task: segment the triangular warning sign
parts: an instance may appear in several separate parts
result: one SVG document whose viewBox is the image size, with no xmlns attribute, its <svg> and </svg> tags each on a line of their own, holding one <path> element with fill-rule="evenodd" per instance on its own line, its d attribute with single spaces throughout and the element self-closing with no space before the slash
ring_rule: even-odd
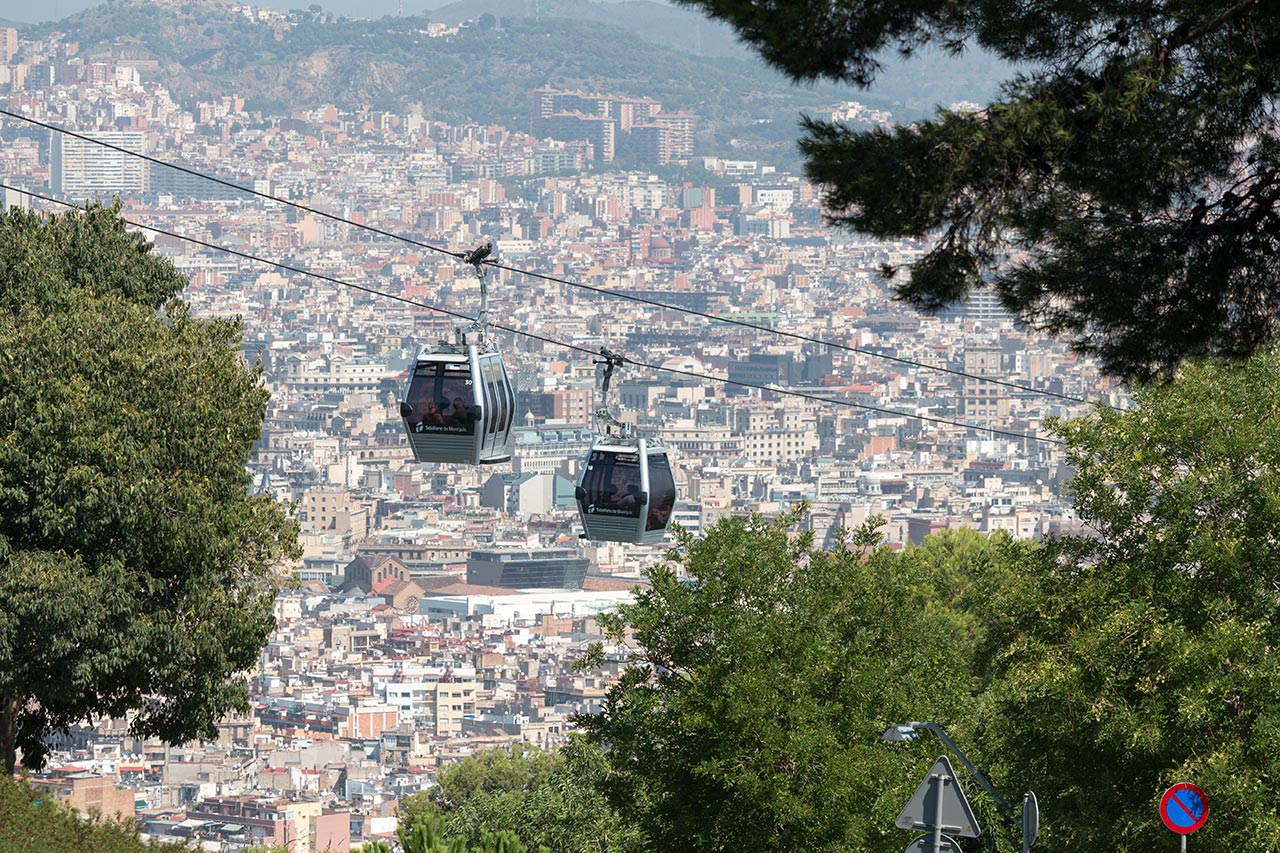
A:
<svg viewBox="0 0 1280 853">
<path fill-rule="evenodd" d="M 919 831 L 933 829 L 938 816 L 938 798 L 941 797 L 941 830 L 945 832 L 973 838 L 979 837 L 981 830 L 946 756 L 942 756 L 934 764 L 896 820 L 895 825 L 900 828 Z"/>
</svg>

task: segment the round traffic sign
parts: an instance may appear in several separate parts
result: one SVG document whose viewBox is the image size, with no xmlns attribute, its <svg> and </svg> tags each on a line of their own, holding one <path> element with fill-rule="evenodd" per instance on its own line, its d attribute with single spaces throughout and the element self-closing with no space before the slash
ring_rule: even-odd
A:
<svg viewBox="0 0 1280 853">
<path fill-rule="evenodd" d="M 1160 816 L 1165 825 L 1173 832 L 1184 835 L 1190 834 L 1203 826 L 1208 815 L 1208 803 L 1203 791 L 1192 783 L 1177 783 L 1164 792 L 1160 804 Z"/>
</svg>

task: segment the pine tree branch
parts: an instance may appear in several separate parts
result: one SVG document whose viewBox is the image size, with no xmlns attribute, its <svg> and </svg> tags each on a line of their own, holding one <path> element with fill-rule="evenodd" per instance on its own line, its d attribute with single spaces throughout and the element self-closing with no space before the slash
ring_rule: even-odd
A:
<svg viewBox="0 0 1280 853">
<path fill-rule="evenodd" d="M 1166 65 L 1171 54 L 1178 49 L 1192 43 L 1217 29 L 1232 19 L 1244 14 L 1257 4 L 1257 0 L 1241 0 L 1236 5 L 1224 11 L 1209 21 L 1194 29 L 1189 28 L 1190 22 L 1185 22 L 1176 29 L 1168 41 L 1154 58 L 1160 66 Z"/>
</svg>

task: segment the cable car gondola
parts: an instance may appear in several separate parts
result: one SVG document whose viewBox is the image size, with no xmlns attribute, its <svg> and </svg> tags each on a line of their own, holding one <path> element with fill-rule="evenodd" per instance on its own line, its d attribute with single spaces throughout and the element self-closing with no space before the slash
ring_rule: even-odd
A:
<svg viewBox="0 0 1280 853">
<path fill-rule="evenodd" d="M 597 430 L 580 474 L 575 492 L 585 537 L 591 540 L 636 543 L 655 543 L 663 539 L 676 499 L 676 489 L 666 448 L 661 439 L 636 437 L 630 424 L 620 423 L 607 410 L 607 395 L 613 369 L 625 360 L 603 349 L 604 360 L 595 363 L 606 364 L 601 406 L 596 413 Z"/>
<path fill-rule="evenodd" d="M 463 260 L 473 265 L 481 284 L 481 311 L 475 321 L 454 327 L 454 340 L 419 347 L 399 409 L 414 458 L 417 462 L 473 464 L 497 464 L 511 460 L 511 431 L 516 415 L 516 393 L 496 345 L 487 338 L 487 289 L 482 262 L 492 251 L 492 242 L 465 254 Z"/>
</svg>

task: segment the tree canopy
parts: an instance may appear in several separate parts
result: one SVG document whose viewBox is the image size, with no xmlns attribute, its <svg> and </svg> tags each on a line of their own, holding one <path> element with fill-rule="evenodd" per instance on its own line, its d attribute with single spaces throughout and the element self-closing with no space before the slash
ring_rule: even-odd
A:
<svg viewBox="0 0 1280 853">
<path fill-rule="evenodd" d="M 54 792 L 30 787 L 25 781 L 0 776 L 0 848 L 8 853 L 85 853 L 89 851 L 96 853 L 185 853 L 186 848 L 146 844 L 140 840 L 138 830 L 132 823 L 117 822 L 118 815 L 82 814 L 63 806 Z"/>
<path fill-rule="evenodd" d="M 195 320 L 175 296 L 187 282 L 169 263 L 123 226 L 115 208 L 93 206 L 84 211 L 49 217 L 11 207 L 0 216 L 0 755 L 10 771 L 20 748 L 24 765 L 35 768 L 44 763 L 44 734 L 96 715 L 131 716 L 133 733 L 176 742 L 215 734 L 214 723 L 231 710 L 248 706 L 242 673 L 253 667 L 274 623 L 272 607 L 283 561 L 297 555 L 296 524 L 270 496 L 249 494 L 246 464 L 261 431 L 267 396 L 258 371 L 239 356 L 239 320 Z"/>
<path fill-rule="evenodd" d="M 1159 795 L 1174 782 L 1193 781 L 1208 793 L 1212 817 L 1194 840 L 1204 850 L 1270 849 L 1280 831 L 1280 810 L 1272 782 L 1280 773 L 1280 478 L 1280 354 L 1269 350 L 1240 363 L 1191 362 L 1170 383 L 1138 387 L 1132 411 L 1101 407 L 1087 416 L 1056 424 L 1076 473 L 1069 492 L 1086 532 L 1033 544 L 964 530 L 934 534 L 917 546 L 816 550 L 790 526 L 795 519 L 722 519 L 697 540 L 681 537 L 669 563 L 649 570 L 652 583 L 608 623 L 616 643 L 631 642 L 631 662 L 598 713 L 578 720 L 608 765 L 596 783 L 629 825 L 642 832 L 653 850 L 900 851 L 909 840 L 892 823 L 943 744 L 928 736 L 912 747 L 889 748 L 878 739 L 891 724 L 920 719 L 941 723 L 1014 809 L 1025 790 L 1036 791 L 1044 817 L 1041 834 L 1045 848 L 1097 853 L 1155 849 L 1169 834 L 1158 817 Z M 1020 837 L 973 781 L 961 778 L 985 832 L 964 849 L 1004 853 L 1020 849 Z M 844 540 L 853 547 L 871 541 L 865 529 Z"/>
<path fill-rule="evenodd" d="M 909 840 L 893 824 L 927 766 L 926 755 L 889 749 L 878 740 L 888 726 L 915 718 L 964 722 L 975 688 L 967 668 L 974 637 L 971 622 L 955 609 L 937 606 L 940 592 L 931 578 L 960 571 L 953 559 L 903 559 L 892 550 L 842 547 L 828 553 L 813 549 L 807 535 L 792 536 L 795 515 L 776 519 L 732 518 L 719 521 L 698 541 L 683 535 L 677 552 L 684 579 L 671 563 L 649 571 L 652 588 L 639 591 L 634 604 L 621 606 L 609 625 L 618 640 L 633 632 L 637 656 L 607 696 L 600 713 L 577 719 L 592 741 L 603 747 L 609 773 L 598 782 L 623 817 L 646 835 L 652 850 L 900 851 Z M 970 558 L 1017 545 L 971 534 L 963 551 Z"/>
<path fill-rule="evenodd" d="M 1057 850 L 1104 851 L 1154 849 L 1153 839 L 1167 833 L 1156 814 L 1160 793 L 1175 782 L 1192 781 L 1207 792 L 1212 815 L 1192 841 L 1201 850 L 1269 849 L 1280 832 L 1280 806 L 1271 788 L 1280 771 L 1280 596 L 1280 356 L 1268 352 L 1239 365 L 1197 364 L 1184 368 L 1176 382 L 1139 391 L 1137 410 L 1121 413 L 1107 410 L 1061 425 L 1078 472 L 1071 486 L 1075 507 L 1097 536 L 1055 541 L 1010 567 L 1019 582 L 989 586 L 983 601 L 986 653 L 980 656 L 982 750 L 994 779 L 1036 789 L 1046 816 L 1045 843 Z"/>
<path fill-rule="evenodd" d="M 869 88 L 886 51 L 912 53 L 929 44 L 957 52 L 974 46 L 993 53 L 1016 67 L 997 98 L 978 111 L 940 109 L 934 119 L 904 128 L 861 130 L 806 117 L 801 147 L 809 176 L 824 187 L 834 223 L 883 238 L 938 238 L 897 287 L 899 297 L 924 310 L 936 310 L 980 287 L 992 287 L 1010 311 L 1030 325 L 1067 338 L 1078 351 L 1096 355 L 1107 372 L 1135 378 L 1168 377 L 1187 356 L 1245 357 L 1274 339 L 1280 302 L 1280 140 L 1277 136 L 1275 102 L 1280 89 L 1280 5 L 1264 1 L 1134 0 L 908 0 L 890 4 L 860 0 L 676 0 L 730 23 L 765 59 L 798 81 L 831 80 Z"/>
<path fill-rule="evenodd" d="M 597 788 L 607 768 L 600 751 L 576 738 L 555 753 L 516 745 L 509 750 L 491 749 L 440 769 L 437 786 L 405 799 L 398 810 L 401 832 L 415 831 L 420 823 L 434 828 L 435 834 L 450 837 L 450 842 L 482 849 L 487 837 L 508 831 L 532 850 L 552 850 L 558 853 L 638 853 L 643 849 L 637 831 L 625 825 Z"/>
</svg>

